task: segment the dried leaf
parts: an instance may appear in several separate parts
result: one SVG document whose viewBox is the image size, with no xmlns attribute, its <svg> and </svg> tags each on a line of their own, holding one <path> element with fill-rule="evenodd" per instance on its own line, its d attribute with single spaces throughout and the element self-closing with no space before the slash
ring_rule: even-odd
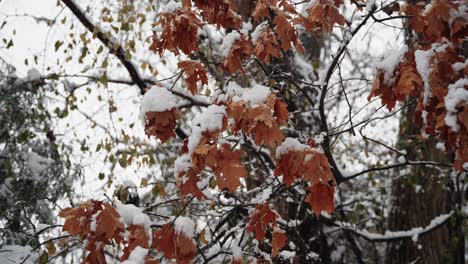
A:
<svg viewBox="0 0 468 264">
<path fill-rule="evenodd" d="M 285 247 L 287 241 L 287 237 L 284 231 L 277 229 L 273 232 L 272 237 L 272 256 L 274 257 L 278 256 L 280 250 L 284 247 Z"/>
<path fill-rule="evenodd" d="M 196 94 L 197 90 L 197 82 L 201 82 L 202 86 L 208 84 L 208 80 L 207 73 L 205 69 L 201 63 L 195 61 L 189 60 L 186 61 L 182 61 L 178 63 L 178 67 L 183 69 L 187 77 L 185 80 L 185 82 L 190 92 L 194 95 Z"/>
<path fill-rule="evenodd" d="M 304 200 L 310 204 L 316 216 L 319 216 L 322 211 L 324 211 L 330 214 L 334 211 L 334 188 L 325 183 L 317 183 L 308 188 L 310 192 L 306 199 Z"/>
<path fill-rule="evenodd" d="M 180 115 L 178 109 L 172 108 L 173 109 L 161 112 L 146 112 L 145 132 L 148 137 L 153 136 L 157 137 L 162 143 L 166 142 L 170 138 L 177 136 L 174 131 L 175 130 L 176 122 Z"/>
</svg>

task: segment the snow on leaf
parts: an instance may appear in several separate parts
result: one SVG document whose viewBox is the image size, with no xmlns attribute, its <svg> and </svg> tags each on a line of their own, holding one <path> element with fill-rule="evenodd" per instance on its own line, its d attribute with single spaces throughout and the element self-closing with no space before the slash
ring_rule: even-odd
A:
<svg viewBox="0 0 468 264">
<path fill-rule="evenodd" d="M 278 160 L 275 171 L 275 175 L 278 176 L 282 175 L 283 183 L 289 186 L 297 179 L 301 179 L 308 180 L 312 185 L 321 182 L 335 184 L 335 181 L 328 161 L 324 154 L 306 145 L 301 143 L 297 140 L 292 138 L 288 138 L 277 148 L 276 153 Z"/>
<path fill-rule="evenodd" d="M 190 263 L 195 255 L 195 244 L 192 238 L 186 236 L 183 232 L 179 232 L 174 229 L 170 224 L 164 224 L 161 229 L 154 232 L 153 241 L 152 246 L 158 251 L 163 253 L 165 259 L 175 259 L 179 263 Z"/>
<path fill-rule="evenodd" d="M 226 49 L 224 52 L 226 54 L 223 59 L 222 66 L 224 70 L 230 73 L 235 73 L 240 70 L 243 73 L 242 65 L 243 61 L 250 57 L 253 53 L 252 43 L 249 39 L 248 41 L 243 35 L 239 37 L 241 38 L 235 40 L 229 48 L 229 50 Z"/>
<path fill-rule="evenodd" d="M 128 242 L 128 243 L 124 249 L 124 253 L 122 257 L 121 256 L 121 261 L 127 260 L 132 255 L 134 250 L 139 247 L 144 249 L 148 249 L 149 247 L 149 242 L 148 244 L 149 237 L 146 230 L 144 226 L 138 225 L 130 225 L 127 229 L 129 233 Z"/>
</svg>

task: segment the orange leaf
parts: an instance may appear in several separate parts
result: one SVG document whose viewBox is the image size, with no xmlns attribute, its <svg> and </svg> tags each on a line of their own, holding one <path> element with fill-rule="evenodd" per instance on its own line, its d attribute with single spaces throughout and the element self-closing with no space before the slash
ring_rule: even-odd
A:
<svg viewBox="0 0 468 264">
<path fill-rule="evenodd" d="M 310 194 L 306 197 L 305 201 L 310 204 L 316 216 L 320 215 L 321 211 L 324 211 L 330 214 L 334 211 L 334 188 L 325 183 L 317 183 L 309 187 Z"/>
<path fill-rule="evenodd" d="M 286 245 L 287 237 L 284 232 L 285 231 L 279 230 L 275 230 L 272 235 L 272 256 L 274 257 L 278 256 L 280 250 Z"/>
<path fill-rule="evenodd" d="M 247 171 L 244 166 L 240 158 L 242 152 L 239 150 L 232 151 L 230 144 L 223 144 L 220 151 L 218 151 L 216 167 L 213 169 L 216 175 L 217 181 L 218 186 L 221 190 L 225 188 L 232 192 L 236 190 L 240 185 L 240 178 L 243 178 L 247 176 Z"/>
</svg>

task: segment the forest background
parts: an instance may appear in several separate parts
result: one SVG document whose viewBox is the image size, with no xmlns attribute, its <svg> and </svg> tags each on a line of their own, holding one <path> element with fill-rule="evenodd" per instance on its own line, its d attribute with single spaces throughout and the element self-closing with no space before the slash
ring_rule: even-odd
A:
<svg viewBox="0 0 468 264">
<path fill-rule="evenodd" d="M 0 46 L 1 136 L 0 260 L 4 263 L 102 262 L 152 263 L 169 261 L 219 263 L 264 262 L 293 263 L 464 263 L 466 258 L 466 180 L 468 105 L 467 76 L 467 8 L 463 1 L 246 1 L 71 1 L 4 1 L 0 2 Z"/>
</svg>

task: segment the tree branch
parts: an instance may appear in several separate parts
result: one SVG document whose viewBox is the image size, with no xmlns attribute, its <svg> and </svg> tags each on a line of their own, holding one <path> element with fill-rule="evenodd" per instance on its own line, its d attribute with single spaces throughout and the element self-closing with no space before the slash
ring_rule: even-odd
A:
<svg viewBox="0 0 468 264">
<path fill-rule="evenodd" d="M 100 31 L 100 29 L 94 25 L 92 23 L 86 16 L 79 6 L 76 5 L 73 0 L 61 0 L 72 12 L 89 32 L 95 33 L 98 39 L 109 49 L 110 53 L 115 55 L 120 61 L 126 69 L 134 83 L 138 86 L 141 94 L 145 94 L 145 89 L 147 86 L 144 80 L 140 76 L 137 70 L 131 61 L 127 60 L 125 54 L 124 50 L 119 46 L 115 49 L 114 43 Z"/>
</svg>

